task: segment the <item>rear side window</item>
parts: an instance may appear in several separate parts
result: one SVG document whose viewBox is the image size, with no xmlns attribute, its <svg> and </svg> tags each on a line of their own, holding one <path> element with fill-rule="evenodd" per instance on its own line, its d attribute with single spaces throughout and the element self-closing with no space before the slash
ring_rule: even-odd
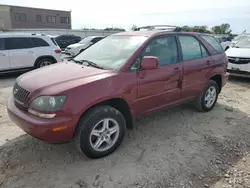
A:
<svg viewBox="0 0 250 188">
<path fill-rule="evenodd" d="M 201 46 L 199 41 L 193 37 L 191 36 L 179 36 L 179 38 L 181 46 L 183 56 L 183 60 L 189 60 L 198 59 L 202 57 Z"/>
<path fill-rule="evenodd" d="M 5 45 L 4 38 L 0 38 L 0 50 L 5 50 Z"/>
<path fill-rule="evenodd" d="M 201 37 L 207 42 L 219 53 L 223 53 L 224 51 L 224 50 L 218 41 L 219 40 L 217 40 L 212 36 L 200 35 L 200 37 Z"/>
<path fill-rule="evenodd" d="M 22 38 L 17 37 L 15 38 L 8 38 L 4 39 L 6 40 L 6 49 L 10 50 L 17 49 L 22 49 L 33 48 L 35 45 L 32 39 L 33 38 Z"/>
<path fill-rule="evenodd" d="M 55 38 L 51 38 L 51 40 L 57 47 L 58 45 L 56 41 Z"/>
<path fill-rule="evenodd" d="M 92 39 L 91 42 L 95 43 L 101 40 L 102 38 L 101 37 L 97 37 L 97 38 Z"/>
<path fill-rule="evenodd" d="M 33 41 L 35 45 L 35 47 L 45 47 L 50 45 L 47 43 L 47 42 L 40 38 L 33 38 Z"/>
</svg>

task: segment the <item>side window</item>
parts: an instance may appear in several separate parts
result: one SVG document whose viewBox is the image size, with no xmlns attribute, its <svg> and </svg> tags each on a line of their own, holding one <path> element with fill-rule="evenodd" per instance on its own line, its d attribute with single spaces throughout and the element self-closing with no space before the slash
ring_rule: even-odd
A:
<svg viewBox="0 0 250 188">
<path fill-rule="evenodd" d="M 142 57 L 145 56 L 153 56 L 158 57 L 159 61 L 159 65 L 163 66 L 164 65 L 173 64 L 177 62 L 178 60 L 178 55 L 177 44 L 174 36 L 165 36 L 167 37 L 162 37 L 154 39 L 150 42 L 142 52 Z"/>
<path fill-rule="evenodd" d="M 6 38 L 6 49 L 10 50 L 17 49 L 22 49 L 33 48 L 34 46 L 34 44 L 32 38 Z"/>
<path fill-rule="evenodd" d="M 200 44 L 198 40 L 191 36 L 179 36 L 179 38 L 181 46 L 183 56 L 183 60 L 189 60 L 198 59 L 202 57 Z"/>
<path fill-rule="evenodd" d="M 45 47 L 50 45 L 47 43 L 47 42 L 40 38 L 33 38 L 33 41 L 35 45 L 35 47 Z"/>
<path fill-rule="evenodd" d="M 100 40 L 102 39 L 98 37 L 99 38 L 95 38 L 90 41 L 94 43 L 95 43 L 99 41 Z"/>
<path fill-rule="evenodd" d="M 200 35 L 200 37 L 201 37 L 207 42 L 219 53 L 223 53 L 224 51 L 224 50 L 221 45 L 213 36 L 205 35 Z"/>
<path fill-rule="evenodd" d="M 205 48 L 201 45 L 200 44 L 202 55 L 203 57 L 207 57 L 208 55 L 208 54 Z"/>
<path fill-rule="evenodd" d="M 5 50 L 5 39 L 4 38 L 0 38 L 0 51 L 3 50 Z"/>
</svg>

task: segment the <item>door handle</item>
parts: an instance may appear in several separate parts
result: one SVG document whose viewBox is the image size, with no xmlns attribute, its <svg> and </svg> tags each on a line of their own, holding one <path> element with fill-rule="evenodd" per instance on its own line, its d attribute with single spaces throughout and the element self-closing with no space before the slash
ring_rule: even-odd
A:
<svg viewBox="0 0 250 188">
<path fill-rule="evenodd" d="M 208 59 L 205 63 L 207 64 L 205 65 L 211 65 L 211 61 L 209 60 Z"/>
<path fill-rule="evenodd" d="M 0 53 L 0 56 L 6 56 L 6 54 L 2 53 Z"/>
<path fill-rule="evenodd" d="M 27 52 L 30 54 L 31 54 L 35 53 L 32 51 Z"/>
<path fill-rule="evenodd" d="M 180 72 L 180 69 L 178 68 L 174 68 L 174 72 Z"/>
</svg>

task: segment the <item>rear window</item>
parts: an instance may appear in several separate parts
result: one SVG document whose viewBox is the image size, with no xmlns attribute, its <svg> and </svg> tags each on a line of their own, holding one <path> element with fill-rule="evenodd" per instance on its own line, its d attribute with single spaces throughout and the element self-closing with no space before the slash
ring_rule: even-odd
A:
<svg viewBox="0 0 250 188">
<path fill-rule="evenodd" d="M 224 50 L 218 41 L 219 40 L 216 40 L 213 36 L 201 35 L 199 36 L 201 37 L 207 42 L 219 53 L 223 53 L 224 51 Z"/>
<path fill-rule="evenodd" d="M 33 38 L 34 43 L 36 47 L 45 47 L 50 45 L 47 43 L 47 42 L 40 38 Z"/>
</svg>

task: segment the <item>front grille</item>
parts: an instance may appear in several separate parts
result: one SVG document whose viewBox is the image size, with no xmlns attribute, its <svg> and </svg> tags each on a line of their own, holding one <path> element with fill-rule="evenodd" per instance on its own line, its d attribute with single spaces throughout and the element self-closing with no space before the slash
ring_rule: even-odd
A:
<svg viewBox="0 0 250 188">
<path fill-rule="evenodd" d="M 246 58 L 236 57 L 228 57 L 228 61 L 231 63 L 236 64 L 246 64 L 250 63 L 250 58 Z"/>
<path fill-rule="evenodd" d="M 227 72 L 229 73 L 242 75 L 246 75 L 250 76 L 250 72 L 238 70 L 229 70 L 228 68 Z"/>
<path fill-rule="evenodd" d="M 27 100 L 28 95 L 29 97 L 30 92 L 21 87 L 16 83 L 15 84 L 13 88 L 13 94 L 14 98 L 18 101 L 16 102 L 23 103 Z"/>
</svg>

